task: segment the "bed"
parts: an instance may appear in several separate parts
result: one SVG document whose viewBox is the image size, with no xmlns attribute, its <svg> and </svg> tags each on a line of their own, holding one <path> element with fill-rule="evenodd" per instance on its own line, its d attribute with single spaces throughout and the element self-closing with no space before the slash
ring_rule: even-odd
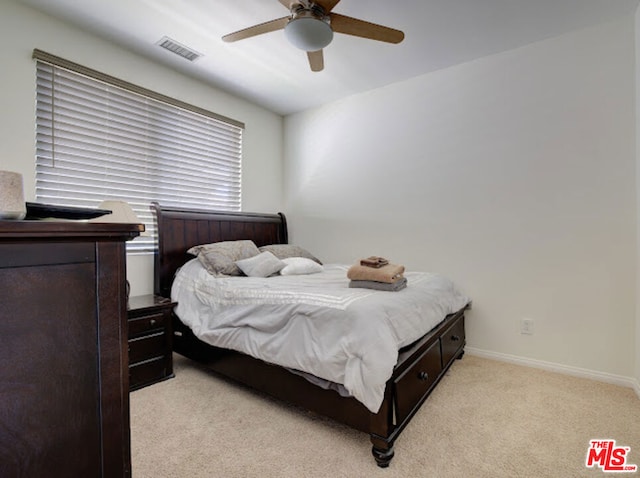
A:
<svg viewBox="0 0 640 478">
<path fill-rule="evenodd" d="M 391 376 L 382 387 L 379 407 L 374 412 L 359 399 L 337 391 L 332 387 L 321 387 L 307 376 L 284 366 L 268 362 L 235 350 L 213 346 L 199 339 L 191 328 L 184 323 L 190 323 L 189 317 L 173 316 L 173 350 L 177 353 L 203 364 L 218 374 L 312 412 L 320 414 L 369 434 L 372 445 L 372 453 L 379 467 L 388 467 L 394 455 L 394 443 L 415 414 L 455 361 L 463 356 L 465 343 L 465 305 L 440 318 L 431 330 L 397 351 L 397 361 L 391 370 Z M 153 202 L 152 207 L 157 222 L 158 244 L 155 260 L 155 293 L 170 298 L 177 271 L 181 273 L 195 261 L 187 251 L 194 246 L 225 241 L 252 240 L 257 247 L 288 243 L 286 219 L 283 214 L 236 213 L 168 208 Z M 389 291 L 380 294 L 395 294 Z"/>
</svg>

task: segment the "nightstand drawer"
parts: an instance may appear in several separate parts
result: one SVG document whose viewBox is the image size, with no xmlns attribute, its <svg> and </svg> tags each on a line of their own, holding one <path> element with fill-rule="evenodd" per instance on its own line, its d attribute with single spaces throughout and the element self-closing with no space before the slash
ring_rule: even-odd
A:
<svg viewBox="0 0 640 478">
<path fill-rule="evenodd" d="M 168 351 L 166 335 L 163 330 L 157 333 L 136 339 L 129 340 L 129 363 L 132 365 L 138 362 L 153 358 L 155 357 L 167 355 Z"/>
<path fill-rule="evenodd" d="M 159 381 L 164 379 L 173 377 L 169 362 L 166 357 L 161 357 L 130 366 L 129 373 L 130 389 L 134 390 Z"/>
<path fill-rule="evenodd" d="M 151 331 L 158 329 L 163 329 L 165 326 L 165 320 L 167 320 L 167 314 L 161 312 L 147 315 L 140 317 L 129 319 L 129 338 L 133 338 Z"/>
</svg>

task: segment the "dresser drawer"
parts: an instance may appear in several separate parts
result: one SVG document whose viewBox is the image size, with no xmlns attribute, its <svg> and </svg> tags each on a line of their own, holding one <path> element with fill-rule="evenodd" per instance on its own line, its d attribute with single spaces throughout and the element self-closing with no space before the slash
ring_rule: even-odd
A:
<svg viewBox="0 0 640 478">
<path fill-rule="evenodd" d="M 459 354 L 460 350 L 465 346 L 465 340 L 464 317 L 461 317 L 448 329 L 441 335 L 442 353 L 442 365 L 444 367 Z"/>
<path fill-rule="evenodd" d="M 134 390 L 166 378 L 172 377 L 171 368 L 166 357 L 155 358 L 129 367 L 129 374 L 130 390 Z"/>
<path fill-rule="evenodd" d="M 128 323 L 129 327 L 129 338 L 133 338 L 151 331 L 164 328 L 168 313 L 159 312 L 157 313 L 150 314 L 139 317 L 129 319 Z"/>
<path fill-rule="evenodd" d="M 423 399 L 427 394 L 436 381 L 442 369 L 441 362 L 440 342 L 436 341 L 401 375 L 394 382 L 394 392 L 396 396 L 396 418 L 398 422 L 403 421 L 412 411 L 415 406 L 421 404 Z"/>
<path fill-rule="evenodd" d="M 164 331 L 160 331 L 160 332 L 139 338 L 129 340 L 129 363 L 132 365 L 138 362 L 150 359 L 155 357 L 167 355 L 169 353 L 167 345 L 167 340 Z"/>
</svg>

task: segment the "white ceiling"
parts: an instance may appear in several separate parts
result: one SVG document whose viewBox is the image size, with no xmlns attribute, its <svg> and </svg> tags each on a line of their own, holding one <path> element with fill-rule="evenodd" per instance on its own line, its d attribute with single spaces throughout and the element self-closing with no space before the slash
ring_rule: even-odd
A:
<svg viewBox="0 0 640 478">
<path fill-rule="evenodd" d="M 364 91 L 547 38 L 612 20 L 635 11 L 639 0 L 343 0 L 334 8 L 334 12 L 403 30 L 406 40 L 395 45 L 338 34 L 324 51 L 325 69 L 319 73 L 310 72 L 305 52 L 296 49 L 287 42 L 281 30 L 233 43 L 220 41 L 224 34 L 287 15 L 287 10 L 276 0 L 16 0 L 88 30 L 129 49 L 284 115 Z M 204 55 L 192 63 L 157 46 L 157 42 L 166 35 Z"/>
</svg>

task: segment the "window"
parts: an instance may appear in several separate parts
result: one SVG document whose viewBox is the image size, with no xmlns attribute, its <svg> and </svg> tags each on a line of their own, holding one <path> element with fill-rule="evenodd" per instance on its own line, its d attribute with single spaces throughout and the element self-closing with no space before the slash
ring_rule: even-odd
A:
<svg viewBox="0 0 640 478">
<path fill-rule="evenodd" d="M 155 243 L 155 225 L 149 205 L 152 200 L 167 206 L 239 211 L 241 206 L 241 161 L 243 124 L 136 86 L 37 50 L 33 56 L 37 60 L 36 169 L 36 200 L 41 203 L 64 206 L 97 207 L 105 199 L 128 201 L 145 226 L 149 236 L 136 238 L 128 243 L 128 251 L 144 252 L 152 251 Z"/>
</svg>

